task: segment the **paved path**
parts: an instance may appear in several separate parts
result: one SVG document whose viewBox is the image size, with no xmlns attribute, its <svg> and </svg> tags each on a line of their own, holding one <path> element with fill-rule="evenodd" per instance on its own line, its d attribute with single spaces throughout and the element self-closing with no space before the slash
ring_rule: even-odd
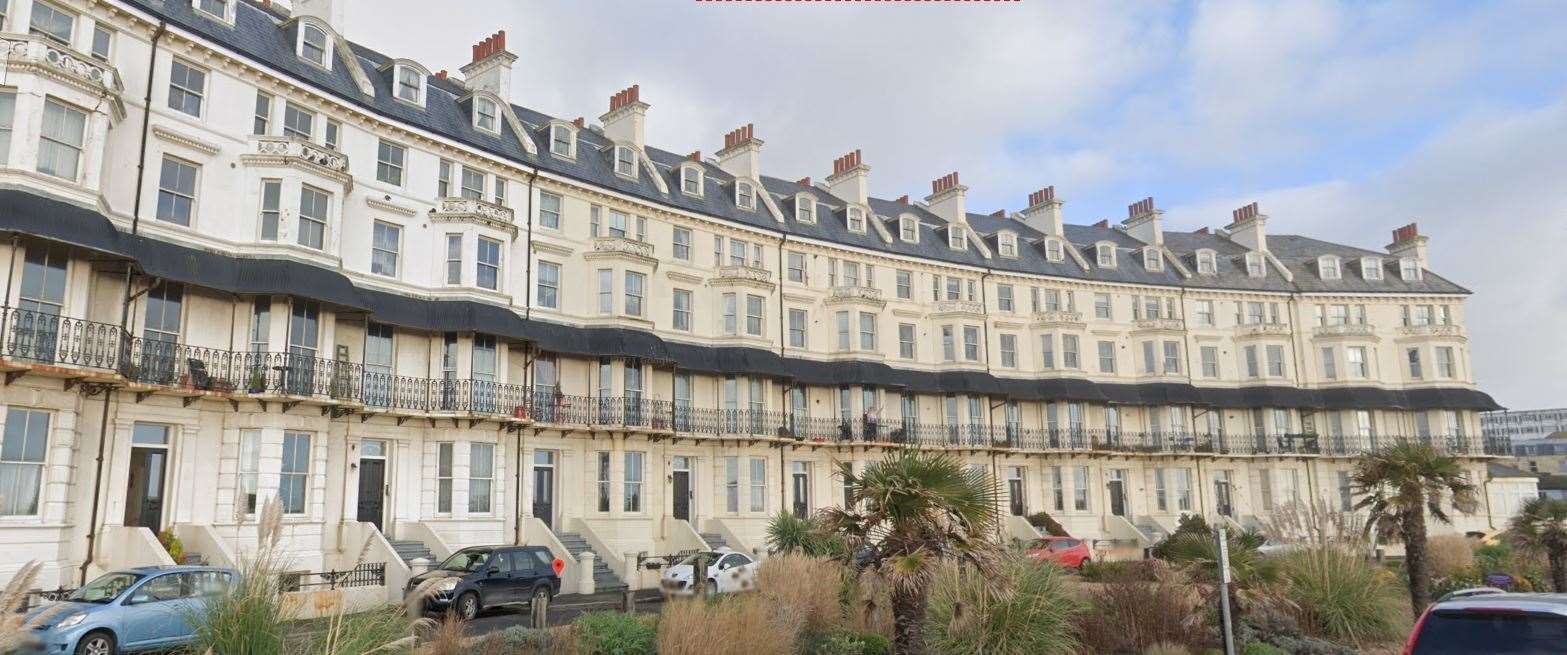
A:
<svg viewBox="0 0 1567 655">
<path fill-rule="evenodd" d="M 578 616 L 591 611 L 606 610 L 620 611 L 622 604 L 622 594 L 618 593 L 586 595 L 558 595 L 550 604 L 547 621 L 552 626 L 565 625 L 574 621 Z M 518 605 L 485 610 L 467 625 L 467 633 L 472 637 L 501 631 L 509 627 L 530 625 L 531 614 L 526 606 Z M 642 590 L 637 592 L 637 612 L 648 614 L 660 612 L 663 604 L 660 593 L 656 590 Z"/>
</svg>

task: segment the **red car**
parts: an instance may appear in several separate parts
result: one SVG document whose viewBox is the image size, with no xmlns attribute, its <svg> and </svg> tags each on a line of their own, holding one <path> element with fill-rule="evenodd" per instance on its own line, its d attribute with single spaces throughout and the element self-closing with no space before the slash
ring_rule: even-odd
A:
<svg viewBox="0 0 1567 655">
<path fill-rule="evenodd" d="M 1065 568 L 1076 569 L 1081 569 L 1083 565 L 1091 560 L 1091 552 L 1086 542 L 1079 539 L 1068 537 L 1045 537 L 1034 542 L 1027 552 L 1028 556 L 1037 560 L 1049 562 Z"/>
</svg>

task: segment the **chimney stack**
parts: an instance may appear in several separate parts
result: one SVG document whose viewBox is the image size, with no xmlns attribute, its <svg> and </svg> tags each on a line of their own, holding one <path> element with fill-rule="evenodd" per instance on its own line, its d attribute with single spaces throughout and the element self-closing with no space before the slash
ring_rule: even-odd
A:
<svg viewBox="0 0 1567 655">
<path fill-rule="evenodd" d="M 754 124 L 747 124 L 724 135 L 724 147 L 716 153 L 720 169 L 736 177 L 755 181 L 760 179 L 759 154 L 763 141 L 754 137 Z"/>
<path fill-rule="evenodd" d="M 645 117 L 649 104 L 640 101 L 639 85 L 635 84 L 610 97 L 609 111 L 601 116 L 600 120 L 604 127 L 604 135 L 614 141 L 629 143 L 640 149 L 644 146 L 644 129 Z"/>
<path fill-rule="evenodd" d="M 1419 234 L 1417 224 L 1413 222 L 1402 227 L 1395 229 L 1392 233 L 1392 242 L 1386 248 L 1390 255 L 1401 258 L 1406 257 L 1414 258 L 1422 268 L 1428 268 L 1428 237 Z"/>
<path fill-rule="evenodd" d="M 511 99 L 509 94 L 513 65 L 518 58 L 506 49 L 506 32 L 501 30 L 472 46 L 472 61 L 458 70 L 463 74 L 465 83 L 470 89 L 487 91 L 493 93 L 504 101 L 509 103 Z"/>
<path fill-rule="evenodd" d="M 698 150 L 692 152 L 688 154 L 687 158 L 691 161 L 699 163 L 702 161 L 701 156 L 701 152 Z"/>
<path fill-rule="evenodd" d="M 1101 228 L 1109 228 L 1109 223 L 1108 219 L 1101 219 L 1101 220 L 1093 224 L 1092 227 Z"/>
<path fill-rule="evenodd" d="M 1156 208 L 1152 197 L 1148 197 L 1128 206 L 1128 218 L 1122 222 L 1129 235 L 1145 243 L 1162 247 L 1163 243 L 1162 227 L 1160 217 L 1163 213 Z"/>
<path fill-rule="evenodd" d="M 826 178 L 828 189 L 832 194 L 848 201 L 861 204 L 868 204 L 868 179 L 869 167 L 862 163 L 861 150 L 857 149 L 834 160 L 833 167 L 833 174 Z"/>
<path fill-rule="evenodd" d="M 1232 211 L 1232 223 L 1225 228 L 1229 233 L 1229 237 L 1232 241 L 1253 251 L 1266 252 L 1267 248 L 1265 228 L 1267 216 L 1259 211 L 1258 204 L 1254 202 Z"/>
<path fill-rule="evenodd" d="M 304 16 L 310 16 L 324 21 L 339 34 L 343 34 L 345 29 L 344 20 L 344 15 L 346 0 L 292 0 L 291 15 L 295 17 Z"/>
<path fill-rule="evenodd" d="M 932 181 L 932 194 L 926 198 L 930 211 L 953 225 L 967 225 L 965 199 L 968 188 L 960 184 L 958 172 L 953 172 Z"/>
<path fill-rule="evenodd" d="M 1057 199 L 1054 186 L 1049 186 L 1028 194 L 1028 206 L 1022 213 L 1024 224 L 1045 234 L 1060 237 L 1064 237 L 1064 232 L 1061 209 L 1063 202 Z"/>
</svg>

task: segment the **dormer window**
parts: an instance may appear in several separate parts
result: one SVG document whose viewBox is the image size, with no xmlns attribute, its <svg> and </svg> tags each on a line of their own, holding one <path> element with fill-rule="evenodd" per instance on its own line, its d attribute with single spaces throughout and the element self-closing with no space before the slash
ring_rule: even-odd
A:
<svg viewBox="0 0 1567 655">
<path fill-rule="evenodd" d="M 859 207 L 851 206 L 847 208 L 847 227 L 851 232 L 860 233 L 866 233 L 866 221 L 864 211 Z"/>
<path fill-rule="evenodd" d="M 575 158 L 575 131 L 570 127 L 560 124 L 551 124 L 550 129 L 550 152 L 555 155 L 568 158 Z"/>
<path fill-rule="evenodd" d="M 1413 258 L 1405 257 L 1399 259 L 1400 273 L 1401 279 L 1405 281 L 1416 281 L 1421 279 L 1421 268 L 1417 260 Z"/>
<path fill-rule="evenodd" d="M 473 102 L 474 118 L 474 124 L 477 129 L 492 134 L 499 134 L 499 105 L 494 100 L 483 97 L 476 97 Z"/>
<path fill-rule="evenodd" d="M 814 198 L 805 194 L 801 194 L 796 196 L 796 220 L 803 223 L 815 223 L 816 203 Z"/>
<path fill-rule="evenodd" d="M 735 185 L 735 201 L 737 206 L 746 210 L 755 210 L 755 198 L 754 187 L 751 183 L 744 181 L 737 181 Z"/>
<path fill-rule="evenodd" d="M 306 23 L 301 25 L 299 32 L 299 41 L 297 55 L 306 61 L 322 67 L 328 67 L 331 46 L 326 31 L 320 27 L 313 24 Z"/>
<path fill-rule="evenodd" d="M 957 226 L 950 226 L 948 234 L 949 248 L 956 250 L 967 250 L 967 232 L 963 227 Z"/>
<path fill-rule="evenodd" d="M 1199 250 L 1196 254 L 1197 270 L 1200 275 L 1216 275 L 1216 264 L 1217 260 L 1215 251 L 1210 250 Z"/>
<path fill-rule="evenodd" d="M 1143 249 L 1142 256 L 1145 270 L 1152 272 L 1162 272 L 1164 269 L 1164 261 L 1162 253 L 1157 249 L 1153 247 L 1147 247 Z"/>
<path fill-rule="evenodd" d="M 395 67 L 395 94 L 398 99 L 408 103 L 423 106 L 423 97 L 425 77 L 421 71 L 411 66 L 404 64 L 400 64 Z"/>
<path fill-rule="evenodd" d="M 614 170 L 616 174 L 629 177 L 636 177 L 636 155 L 632 148 L 625 146 L 615 146 L 614 151 Z"/>
<path fill-rule="evenodd" d="M 699 166 L 692 164 L 688 164 L 681 167 L 680 172 L 682 193 L 683 192 L 689 195 L 701 197 L 703 194 L 705 183 L 703 171 Z"/>
<path fill-rule="evenodd" d="M 1340 260 L 1337 256 L 1327 255 L 1319 257 L 1318 262 L 1319 275 L 1324 280 L 1337 280 L 1341 278 L 1341 271 Z"/>
<path fill-rule="evenodd" d="M 1266 271 L 1261 253 L 1255 252 L 1250 252 L 1245 255 L 1246 268 L 1248 276 L 1257 278 L 1264 277 Z"/>
<path fill-rule="evenodd" d="M 1367 257 L 1361 259 L 1361 270 L 1363 279 L 1370 281 L 1379 281 L 1383 279 L 1383 263 L 1380 258 L 1372 257 Z"/>
<path fill-rule="evenodd" d="M 1009 232 L 1003 232 L 998 235 L 997 248 L 1000 256 L 1010 258 L 1015 258 L 1018 256 L 1017 251 L 1017 238 L 1016 234 Z"/>
<path fill-rule="evenodd" d="M 901 241 L 909 243 L 919 243 L 919 237 L 918 220 L 912 216 L 905 215 L 899 217 L 899 235 Z"/>
<path fill-rule="evenodd" d="M 195 0 L 193 5 L 198 11 L 211 17 L 226 22 L 232 22 L 232 18 L 229 12 L 233 4 L 231 0 Z"/>
<path fill-rule="evenodd" d="M 1102 242 L 1096 245 L 1096 262 L 1099 267 L 1104 268 L 1114 268 L 1116 265 L 1116 250 L 1114 245 L 1110 243 Z"/>
<path fill-rule="evenodd" d="M 1061 241 L 1052 237 L 1044 240 L 1046 259 L 1051 262 L 1061 262 L 1064 258 L 1064 249 Z"/>
</svg>

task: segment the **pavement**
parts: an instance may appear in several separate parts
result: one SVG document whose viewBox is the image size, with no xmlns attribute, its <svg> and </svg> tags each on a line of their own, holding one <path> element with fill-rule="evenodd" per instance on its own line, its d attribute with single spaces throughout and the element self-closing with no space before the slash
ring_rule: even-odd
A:
<svg viewBox="0 0 1567 655">
<path fill-rule="evenodd" d="M 622 611 L 623 593 L 616 592 L 589 595 L 573 594 L 562 594 L 552 600 L 546 613 L 549 626 L 567 625 L 583 614 L 594 611 L 605 610 Z M 486 609 L 466 625 L 469 636 L 479 636 L 501 631 L 514 626 L 531 627 L 531 612 L 525 604 Z M 662 610 L 663 603 L 661 593 L 655 589 L 636 591 L 636 611 L 640 614 L 655 614 Z"/>
</svg>

